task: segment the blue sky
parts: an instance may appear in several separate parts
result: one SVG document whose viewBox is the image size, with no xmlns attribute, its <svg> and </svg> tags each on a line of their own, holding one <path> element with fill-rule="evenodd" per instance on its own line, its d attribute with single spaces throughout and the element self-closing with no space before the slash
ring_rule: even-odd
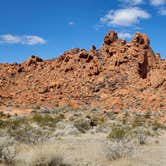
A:
<svg viewBox="0 0 166 166">
<path fill-rule="evenodd" d="M 89 49 L 91 45 L 96 45 L 98 49 L 102 44 L 104 35 L 110 30 L 118 32 L 120 37 L 129 40 L 136 31 L 149 34 L 148 35 L 151 40 L 151 44 L 155 52 L 160 52 L 162 57 L 166 59 L 166 49 L 165 45 L 166 31 L 166 0 L 0 0 L 0 61 L 1 63 L 8 62 L 8 63 L 25 61 L 30 55 L 37 55 L 45 59 L 53 58 L 64 52 L 66 50 L 76 47 Z"/>
</svg>

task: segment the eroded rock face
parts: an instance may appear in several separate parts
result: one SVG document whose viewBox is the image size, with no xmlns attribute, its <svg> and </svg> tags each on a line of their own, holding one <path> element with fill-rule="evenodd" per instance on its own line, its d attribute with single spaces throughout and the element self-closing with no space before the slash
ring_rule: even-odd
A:
<svg viewBox="0 0 166 166">
<path fill-rule="evenodd" d="M 118 36 L 116 32 L 110 31 L 104 38 L 104 44 L 109 45 L 114 42 L 118 40 Z"/>
<path fill-rule="evenodd" d="M 133 41 L 134 43 L 138 43 L 139 45 L 143 45 L 145 49 L 146 48 L 149 48 L 150 42 L 149 37 L 148 39 L 147 35 L 139 33 L 138 31 L 134 36 Z"/>
<path fill-rule="evenodd" d="M 33 55 L 25 62 L 23 63 L 29 66 L 33 64 L 36 64 L 38 62 L 43 62 L 43 60 L 37 56 Z"/>
<path fill-rule="evenodd" d="M 154 53 L 150 46 L 150 41 L 147 35 L 139 33 L 135 34 L 131 42 L 119 39 L 117 33 L 110 31 L 104 38 L 103 45 L 99 50 L 94 46 L 91 47 L 90 51 L 83 49 L 75 48 L 66 52 L 57 58 L 45 61 L 36 56 L 32 56 L 28 60 L 21 64 L 0 64 L 0 103 L 3 104 L 38 105 L 42 106 L 53 107 L 56 105 L 63 106 L 69 105 L 75 108 L 84 106 L 93 107 L 99 107 L 106 111 L 113 110 L 129 109 L 142 110 L 147 110 L 151 109 L 156 110 L 166 110 L 166 61 L 161 59 L 159 54 Z"/>
</svg>

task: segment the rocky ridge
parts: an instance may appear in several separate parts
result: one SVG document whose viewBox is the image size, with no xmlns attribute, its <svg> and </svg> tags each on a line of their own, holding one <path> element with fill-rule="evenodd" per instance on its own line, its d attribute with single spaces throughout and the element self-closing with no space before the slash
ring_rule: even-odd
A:
<svg viewBox="0 0 166 166">
<path fill-rule="evenodd" d="M 75 48 L 65 52 L 57 58 L 50 60 L 43 60 L 36 56 L 32 56 L 26 61 L 21 64 L 0 64 L 0 105 L 26 105 L 51 107 L 68 105 L 74 108 L 87 107 L 99 108 L 104 111 L 118 111 L 122 110 L 149 111 L 166 110 L 166 61 L 160 58 L 160 54 L 155 54 L 150 46 L 150 39 L 144 34 L 136 33 L 131 42 L 126 42 L 125 40 L 119 39 L 117 33 L 110 31 L 104 38 L 104 42 L 101 48 L 97 49 L 93 45 L 89 51 L 83 49 Z"/>
</svg>

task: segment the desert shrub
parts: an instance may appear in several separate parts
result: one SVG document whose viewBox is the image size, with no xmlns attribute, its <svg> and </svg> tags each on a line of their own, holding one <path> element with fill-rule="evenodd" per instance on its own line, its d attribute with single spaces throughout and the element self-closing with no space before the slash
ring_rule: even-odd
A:
<svg viewBox="0 0 166 166">
<path fill-rule="evenodd" d="M 1 153 L 2 157 L 1 155 L 2 159 L 2 163 L 3 162 L 8 165 L 14 165 L 15 161 L 16 153 L 17 155 L 16 147 L 14 146 L 7 146 L 5 147 L 4 147 Z"/>
<path fill-rule="evenodd" d="M 8 129 L 9 127 L 12 131 L 13 130 L 17 129 L 23 126 L 27 126 L 28 124 L 28 120 L 24 118 L 18 119 L 20 118 L 16 119 L 9 119 L 8 122 Z"/>
<path fill-rule="evenodd" d="M 14 159 L 16 155 L 16 151 L 15 147 L 16 143 L 11 137 L 7 136 L 3 137 L 0 137 L 0 162 L 1 162 L 12 165 L 14 163 Z"/>
<path fill-rule="evenodd" d="M 55 148 L 53 148 L 48 145 L 44 145 L 40 144 L 40 145 L 34 147 L 23 153 L 21 153 L 17 156 L 16 161 L 18 166 L 23 166 L 21 165 L 28 166 L 69 166 L 69 164 L 66 164 L 63 157 L 60 153 L 57 153 Z"/>
<path fill-rule="evenodd" d="M 43 126 L 56 127 L 56 123 L 64 119 L 64 115 L 63 114 L 59 114 L 55 116 L 47 115 L 36 114 L 32 117 L 31 121 L 32 119 L 32 122 L 35 122 L 41 126 Z"/>
<path fill-rule="evenodd" d="M 136 135 L 138 139 L 138 143 L 141 145 L 148 143 L 147 142 L 147 137 L 148 133 L 145 129 L 141 127 L 142 128 L 137 128 L 136 133 Z"/>
<path fill-rule="evenodd" d="M 105 119 L 103 115 L 99 114 L 94 114 L 90 116 L 89 115 L 90 122 L 91 120 L 90 124 L 92 127 L 95 126 L 99 125 L 103 125 L 103 124 L 105 121 Z"/>
<path fill-rule="evenodd" d="M 109 160 L 117 160 L 121 158 L 124 158 L 129 157 L 132 153 L 134 149 L 134 147 L 130 142 L 126 141 L 122 140 L 124 141 L 114 142 L 112 142 L 107 145 L 106 148 L 106 152 L 105 150 L 106 156 Z"/>
<path fill-rule="evenodd" d="M 120 142 L 124 139 L 127 139 L 130 135 L 130 128 L 126 126 L 113 126 L 111 131 L 108 136 L 108 140 L 109 138 L 110 140 L 116 142 L 114 141 L 119 142 Z"/>
<path fill-rule="evenodd" d="M 140 127 L 138 126 L 143 126 L 145 123 L 145 118 L 141 116 L 137 116 L 133 119 L 132 126 L 133 128 Z"/>
<path fill-rule="evenodd" d="M 54 156 L 50 158 L 47 158 L 47 156 L 39 156 L 39 158 L 38 158 L 34 161 L 33 166 L 66 166 L 68 165 L 63 162 L 63 158 L 60 156 Z"/>
<path fill-rule="evenodd" d="M 48 130 L 44 130 L 39 128 L 34 128 L 30 126 L 26 126 L 19 128 L 15 130 L 9 130 L 8 133 L 9 133 L 11 137 L 15 138 L 16 141 L 27 144 L 37 144 L 39 142 L 43 143 L 43 142 L 47 141 L 50 136 L 50 132 Z"/>
<path fill-rule="evenodd" d="M 143 133 L 140 133 L 138 136 L 138 141 L 140 145 L 146 144 L 147 140 L 147 136 Z"/>
<path fill-rule="evenodd" d="M 24 118 L 20 119 L 19 118 L 17 119 L 8 119 L 0 120 L 0 128 L 14 129 L 12 130 L 14 130 L 21 127 L 21 126 L 29 124 L 27 123 L 29 122 L 25 119 Z"/>
<path fill-rule="evenodd" d="M 163 128 L 162 124 L 157 121 L 159 120 L 154 120 L 154 122 L 152 124 L 152 128 L 155 132 L 156 131 L 161 128 Z"/>
<path fill-rule="evenodd" d="M 74 125 L 80 132 L 84 133 L 91 128 L 90 121 L 90 119 L 86 118 L 79 118 L 81 119 L 77 119 L 74 121 Z"/>
<path fill-rule="evenodd" d="M 151 117 L 151 112 L 149 111 L 147 111 L 144 116 L 146 120 L 147 119 L 150 119 Z"/>
<path fill-rule="evenodd" d="M 7 127 L 8 126 L 8 122 L 4 120 L 0 120 L 0 128 L 2 129 Z"/>
<path fill-rule="evenodd" d="M 2 117 L 6 117 L 6 114 L 2 112 L 0 112 L 0 119 Z"/>
</svg>

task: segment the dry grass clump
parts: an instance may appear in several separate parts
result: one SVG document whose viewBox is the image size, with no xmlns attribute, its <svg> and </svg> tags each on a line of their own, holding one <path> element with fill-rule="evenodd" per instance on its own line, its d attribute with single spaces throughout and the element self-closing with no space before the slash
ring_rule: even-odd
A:
<svg viewBox="0 0 166 166">
<path fill-rule="evenodd" d="M 126 158 L 131 155 L 134 149 L 134 147 L 132 143 L 124 140 L 123 141 L 115 142 L 111 142 L 108 144 L 105 153 L 106 151 L 106 157 L 110 160 L 117 160 L 121 158 Z"/>
<path fill-rule="evenodd" d="M 128 139 L 131 134 L 130 131 L 132 130 L 127 126 L 113 126 L 111 131 L 108 136 L 108 140 L 109 139 L 114 142 L 120 142 L 125 139 Z"/>
<path fill-rule="evenodd" d="M 58 152 L 57 151 L 52 145 L 44 144 L 35 145 L 31 146 L 29 145 L 25 145 L 21 144 L 21 145 L 16 144 L 12 145 L 8 142 L 10 140 L 8 139 L 9 140 L 5 142 L 5 140 L 1 141 L 1 143 L 4 142 L 4 143 L 3 147 L 1 144 L 0 149 L 0 164 L 3 164 L 7 166 L 70 166 L 70 164 L 66 164 L 66 162 L 65 162 L 62 154 Z"/>
<path fill-rule="evenodd" d="M 70 166 L 70 164 L 66 164 L 63 157 L 61 153 L 57 153 L 56 149 L 54 147 L 44 144 L 46 145 L 40 145 L 29 148 L 25 151 L 17 155 L 16 160 L 17 166 L 23 166 L 21 165 L 28 166 Z"/>
<path fill-rule="evenodd" d="M 134 148 L 133 143 L 132 145 L 130 138 L 131 140 L 131 129 L 127 126 L 113 126 L 111 131 L 108 136 L 109 141 L 110 141 L 106 147 L 106 157 L 110 160 L 116 160 L 121 158 L 125 158 L 129 156 L 132 152 Z"/>
<path fill-rule="evenodd" d="M 49 114 L 44 115 L 40 114 L 35 114 L 31 119 L 31 121 L 36 123 L 40 125 L 41 126 L 56 127 L 56 123 L 64 119 L 65 118 L 63 114 L 59 114 L 52 116 L 54 115 L 47 115 Z"/>
<path fill-rule="evenodd" d="M 134 122 L 134 127 L 131 125 L 119 125 L 121 126 L 114 125 L 112 128 L 112 129 L 107 138 L 108 138 L 110 142 L 108 144 L 106 153 L 106 157 L 111 160 L 116 160 L 121 158 L 125 158 L 131 155 L 134 149 L 134 144 L 135 140 L 137 141 L 139 145 L 142 145 L 147 143 L 147 138 L 149 133 L 147 129 L 144 127 L 139 125 L 142 125 L 141 121 Z"/>
<path fill-rule="evenodd" d="M 12 130 L 8 131 L 8 134 L 12 137 L 17 141 L 21 143 L 28 144 L 36 144 L 40 142 L 41 143 L 43 143 L 47 141 L 51 134 L 52 133 L 48 130 L 45 130 L 41 128 L 35 128 L 31 126 L 26 126 L 19 128 L 15 130 Z"/>
<path fill-rule="evenodd" d="M 0 120 L 0 129 L 5 129 L 3 128 L 12 129 L 13 130 L 18 128 L 24 125 L 27 125 L 28 123 L 28 121 L 26 119 L 22 118 L 18 118 L 14 119 L 6 118 L 3 119 L 2 117 Z"/>
<path fill-rule="evenodd" d="M 7 136 L 3 136 L 5 137 L 0 137 L 0 162 L 10 165 L 12 165 L 14 163 L 14 159 L 16 155 L 16 142 L 11 138 Z"/>
<path fill-rule="evenodd" d="M 74 126 L 81 132 L 84 133 L 91 128 L 90 121 L 91 123 L 90 119 L 86 118 L 78 118 L 80 119 L 76 119 L 74 122 Z"/>
</svg>

